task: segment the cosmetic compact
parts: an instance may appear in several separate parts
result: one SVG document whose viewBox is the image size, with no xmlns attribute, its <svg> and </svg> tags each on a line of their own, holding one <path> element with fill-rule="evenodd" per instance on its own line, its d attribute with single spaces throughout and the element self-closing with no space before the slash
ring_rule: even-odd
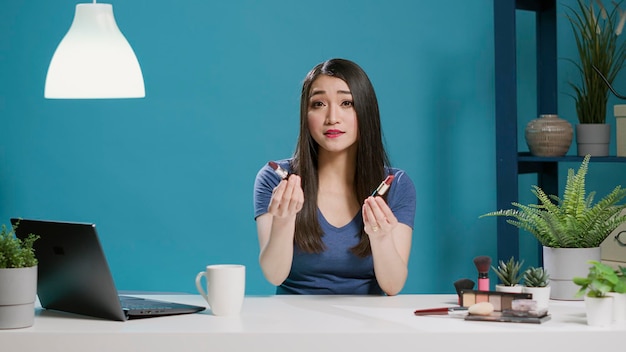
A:
<svg viewBox="0 0 626 352">
<path fill-rule="evenodd" d="M 476 304 L 487 302 L 493 305 L 494 311 L 487 315 L 467 314 L 464 319 L 472 321 L 512 322 L 519 323 L 532 323 L 539 324 L 551 319 L 546 308 L 538 309 L 537 302 L 532 299 L 532 294 L 528 293 L 516 293 L 493 291 L 461 290 L 461 306 L 468 308 Z"/>
</svg>

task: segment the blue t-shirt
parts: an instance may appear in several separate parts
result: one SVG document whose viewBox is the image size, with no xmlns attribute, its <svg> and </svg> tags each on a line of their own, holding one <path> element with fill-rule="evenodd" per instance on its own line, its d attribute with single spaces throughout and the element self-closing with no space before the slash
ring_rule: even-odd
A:
<svg viewBox="0 0 626 352">
<path fill-rule="evenodd" d="M 318 208 L 317 216 L 322 230 L 324 234 L 322 239 L 326 249 L 320 253 L 312 253 L 304 252 L 294 245 L 294 253 L 291 271 L 286 279 L 277 289 L 276 294 L 383 294 L 375 278 L 372 255 L 362 258 L 355 255 L 349 250 L 359 242 L 359 234 L 364 225 L 361 211 L 345 226 L 339 228 L 329 224 Z M 416 194 L 414 184 L 406 173 L 402 170 L 390 167 L 387 172 L 396 176 L 387 194 L 387 202 L 399 222 L 413 228 L 416 205 Z M 254 187 L 254 210 L 255 218 L 267 212 L 273 189 L 279 184 L 280 178 L 267 164 L 257 174 Z M 290 170 L 289 163 L 290 159 L 276 161 L 285 170 Z"/>
</svg>

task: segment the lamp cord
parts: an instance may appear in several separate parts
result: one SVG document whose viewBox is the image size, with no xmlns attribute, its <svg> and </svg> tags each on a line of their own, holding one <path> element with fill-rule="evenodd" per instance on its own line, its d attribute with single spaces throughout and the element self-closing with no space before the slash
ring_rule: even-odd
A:
<svg viewBox="0 0 626 352">
<path fill-rule="evenodd" d="M 607 79 L 600 71 L 595 65 L 592 65 L 593 69 L 597 72 L 608 87 L 615 96 L 620 99 L 625 100 L 626 100 L 626 96 L 618 94 L 614 89 L 610 83 Z"/>
</svg>

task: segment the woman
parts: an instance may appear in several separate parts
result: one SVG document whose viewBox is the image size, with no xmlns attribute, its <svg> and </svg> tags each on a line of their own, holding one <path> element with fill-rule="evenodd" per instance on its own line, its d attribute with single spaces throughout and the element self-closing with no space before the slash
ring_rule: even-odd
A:
<svg viewBox="0 0 626 352">
<path fill-rule="evenodd" d="M 383 145 L 377 99 L 371 83 L 365 72 L 355 63 L 342 59 L 331 59 L 314 67 L 305 78 L 302 89 L 300 115 L 300 133 L 293 158 L 275 162 L 290 173 L 284 180 L 269 166 L 263 167 L 256 176 L 254 191 L 254 201 L 260 252 L 260 265 L 267 280 L 277 286 L 277 294 L 398 294 L 404 286 L 407 276 L 415 208 L 415 187 L 404 171 L 391 167 Z M 371 196 L 373 191 L 388 175 L 395 176 L 386 196 Z"/>
</svg>

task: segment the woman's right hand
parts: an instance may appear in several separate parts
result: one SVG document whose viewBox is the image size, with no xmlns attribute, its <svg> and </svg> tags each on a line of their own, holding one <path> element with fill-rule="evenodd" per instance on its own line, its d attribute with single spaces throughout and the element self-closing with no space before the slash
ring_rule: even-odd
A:
<svg viewBox="0 0 626 352">
<path fill-rule="evenodd" d="M 269 282 L 277 286 L 281 284 L 288 277 L 292 265 L 294 242 L 295 221 L 297 213 L 302 209 L 304 198 L 300 176 L 293 174 L 286 180 L 282 180 L 274 189 L 268 208 L 268 213 L 262 215 L 257 218 L 257 228 L 261 250 L 259 260 L 264 275 Z"/>
<path fill-rule="evenodd" d="M 282 180 L 277 187 L 273 190 L 271 199 L 268 208 L 268 213 L 272 214 L 274 217 L 283 218 L 294 216 L 303 208 L 304 196 L 301 184 L 301 177 L 295 174 L 291 174 L 286 180 Z"/>
</svg>

